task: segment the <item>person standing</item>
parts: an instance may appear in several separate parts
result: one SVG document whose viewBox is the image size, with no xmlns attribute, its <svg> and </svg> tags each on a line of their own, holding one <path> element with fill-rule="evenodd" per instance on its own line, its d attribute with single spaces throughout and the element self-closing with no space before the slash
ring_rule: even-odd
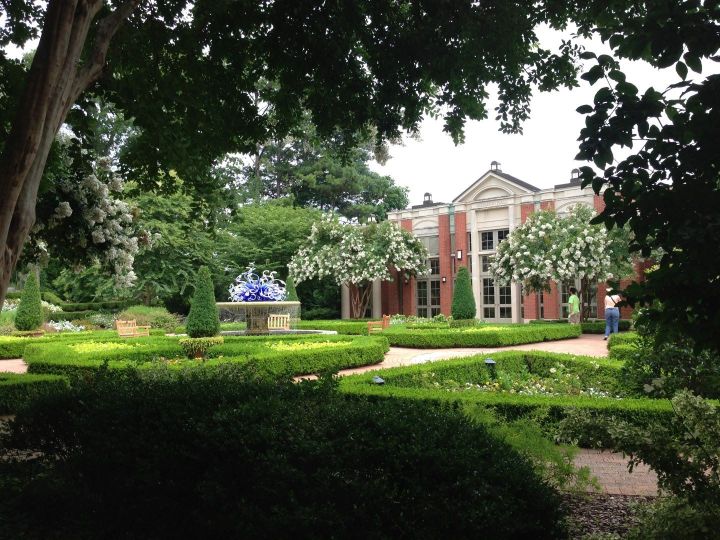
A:
<svg viewBox="0 0 720 540">
<path fill-rule="evenodd" d="M 578 293 L 577 289 L 571 286 L 569 290 L 571 294 L 568 299 L 569 313 L 568 319 L 569 323 L 574 324 L 579 324 L 581 319 L 580 308 L 580 300 L 577 293 Z"/>
<path fill-rule="evenodd" d="M 618 333 L 619 320 L 620 316 L 620 311 L 617 306 L 621 301 L 620 295 L 613 295 L 607 294 L 605 297 L 605 317 L 606 323 L 604 340 L 607 340 L 611 333 Z M 611 288 L 608 284 L 608 290 Z"/>
</svg>

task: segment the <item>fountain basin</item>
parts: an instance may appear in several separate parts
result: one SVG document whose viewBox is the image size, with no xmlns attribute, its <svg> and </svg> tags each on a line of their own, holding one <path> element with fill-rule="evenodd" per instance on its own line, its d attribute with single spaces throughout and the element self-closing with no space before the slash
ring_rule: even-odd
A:
<svg viewBox="0 0 720 540">
<path fill-rule="evenodd" d="M 244 335 L 263 335 L 271 333 L 268 327 L 268 317 L 271 315 L 289 315 L 291 323 L 299 318 L 301 305 L 299 301 L 264 301 L 262 302 L 218 302 L 217 305 L 220 311 L 221 319 L 225 320 L 228 319 L 235 321 L 246 322 L 247 327 Z M 289 331 L 279 331 L 287 333 Z"/>
</svg>

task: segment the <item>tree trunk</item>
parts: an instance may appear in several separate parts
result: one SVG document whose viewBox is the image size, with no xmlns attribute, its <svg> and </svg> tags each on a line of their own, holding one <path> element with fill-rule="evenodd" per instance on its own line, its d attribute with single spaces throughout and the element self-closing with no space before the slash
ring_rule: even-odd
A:
<svg viewBox="0 0 720 540">
<path fill-rule="evenodd" d="M 96 21 L 96 16 L 104 4 L 104 0 L 49 0 L 43 30 L 11 128 L 0 159 L 0 282 L 0 308 L 4 302 L 11 275 L 22 252 L 23 246 L 34 223 L 37 192 L 51 145 L 69 110 L 83 91 L 101 75 L 110 41 L 120 25 L 141 0 L 128 0 L 108 15 Z M 94 22 L 95 36 L 85 62 L 81 62 L 88 35 Z"/>
<path fill-rule="evenodd" d="M 579 295 L 581 304 L 580 315 L 580 322 L 584 322 L 588 320 L 589 316 L 590 305 L 589 290 L 589 281 L 586 277 L 581 280 L 581 290 Z"/>
<path fill-rule="evenodd" d="M 356 319 L 362 318 L 366 311 L 371 298 L 372 288 L 372 284 L 354 284 L 350 283 L 348 286 L 350 295 L 350 312 L 351 318 Z"/>
</svg>

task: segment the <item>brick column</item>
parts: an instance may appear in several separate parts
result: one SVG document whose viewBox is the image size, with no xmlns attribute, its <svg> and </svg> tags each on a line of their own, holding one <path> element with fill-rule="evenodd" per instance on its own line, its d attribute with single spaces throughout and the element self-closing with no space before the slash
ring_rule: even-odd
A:
<svg viewBox="0 0 720 540">
<path fill-rule="evenodd" d="M 605 283 L 598 283 L 597 290 L 597 302 L 598 308 L 597 313 L 598 319 L 604 319 L 605 315 L 604 300 L 607 293 L 607 289 Z"/>
<path fill-rule="evenodd" d="M 544 292 L 544 319 L 556 319 L 560 318 L 559 301 L 559 290 L 556 282 L 552 281 L 550 283 L 550 292 Z"/>
<path fill-rule="evenodd" d="M 453 276 L 452 271 L 451 248 L 450 241 L 449 214 L 438 215 L 439 249 L 439 261 L 441 281 L 440 286 L 440 305 L 441 313 L 448 315 L 451 313 Z M 442 281 L 443 277 L 447 279 L 444 284 Z"/>
<path fill-rule="evenodd" d="M 531 293 L 524 296 L 524 319 L 530 320 L 539 318 L 538 309 L 538 298 L 536 293 Z"/>
<path fill-rule="evenodd" d="M 599 214 L 600 213 L 605 209 L 605 203 L 604 198 L 600 195 L 594 195 L 593 199 L 593 203 L 595 211 Z"/>
<path fill-rule="evenodd" d="M 529 216 L 534 212 L 535 208 L 535 204 L 531 202 L 529 203 L 522 203 L 521 208 L 521 223 L 525 223 Z"/>
</svg>

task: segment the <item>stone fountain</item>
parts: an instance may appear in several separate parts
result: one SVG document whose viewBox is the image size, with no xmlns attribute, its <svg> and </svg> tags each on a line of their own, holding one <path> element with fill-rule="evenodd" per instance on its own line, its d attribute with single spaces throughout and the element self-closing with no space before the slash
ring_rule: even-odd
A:
<svg viewBox="0 0 720 540">
<path fill-rule="evenodd" d="M 264 271 L 259 275 L 252 263 L 241 275 L 237 277 L 234 284 L 229 289 L 231 302 L 217 302 L 222 316 L 230 316 L 233 320 L 246 322 L 247 326 L 245 334 L 252 335 L 258 335 L 269 334 L 268 319 L 270 315 L 288 315 L 291 322 L 299 319 L 301 305 L 299 301 L 288 301 L 285 283 L 275 277 L 276 272 Z"/>
</svg>

